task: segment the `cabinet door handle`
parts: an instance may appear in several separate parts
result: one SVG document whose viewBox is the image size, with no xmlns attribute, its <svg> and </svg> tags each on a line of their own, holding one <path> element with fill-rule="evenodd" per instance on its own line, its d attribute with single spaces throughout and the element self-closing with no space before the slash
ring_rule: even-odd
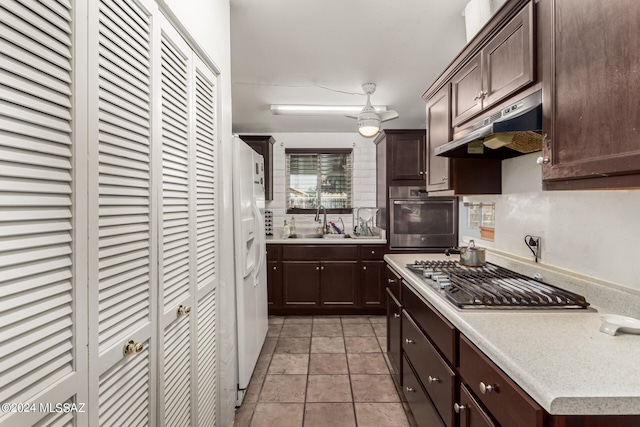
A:
<svg viewBox="0 0 640 427">
<path fill-rule="evenodd" d="M 363 266 L 363 270 L 367 270 L 366 266 Z"/>
<path fill-rule="evenodd" d="M 424 172 L 422 171 L 419 172 L 420 175 L 424 175 Z"/>
<path fill-rule="evenodd" d="M 497 389 L 497 386 L 489 384 L 485 384 L 484 382 L 480 382 L 479 387 L 480 391 L 482 394 L 486 394 L 491 392 Z"/>
<path fill-rule="evenodd" d="M 410 392 L 414 392 L 416 391 L 415 388 L 414 388 L 407 386 L 406 389 L 407 392 L 412 393 Z"/>
<path fill-rule="evenodd" d="M 457 404 L 459 403 L 454 403 L 454 411 L 457 413 L 459 413 L 465 409 L 467 408 L 463 405 Z"/>
<path fill-rule="evenodd" d="M 320 269 L 323 270 L 324 270 L 324 266 L 321 266 Z"/>
<path fill-rule="evenodd" d="M 405 338 L 405 343 L 407 344 L 411 344 L 415 343 L 415 341 L 411 339 L 407 338 L 406 340 Z"/>
<path fill-rule="evenodd" d="M 400 318 L 400 314 L 398 313 L 394 313 L 394 318 Z"/>
<path fill-rule="evenodd" d="M 436 377 L 428 376 L 428 380 L 429 384 L 440 382 L 440 379 Z"/>
<path fill-rule="evenodd" d="M 372 255 L 375 255 L 375 251 L 373 249 L 371 252 Z"/>
<path fill-rule="evenodd" d="M 549 163 L 550 161 L 550 159 L 545 157 L 541 157 L 543 156 L 537 158 L 536 163 L 539 165 L 544 165 Z"/>
<path fill-rule="evenodd" d="M 316 270 L 319 270 L 321 268 L 318 266 L 316 266 Z"/>
<path fill-rule="evenodd" d="M 397 280 L 395 279 L 388 279 L 388 283 L 390 284 L 395 283 L 397 283 Z"/>
<path fill-rule="evenodd" d="M 273 270 L 277 270 L 277 266 L 275 266 L 274 265 Z"/>
</svg>

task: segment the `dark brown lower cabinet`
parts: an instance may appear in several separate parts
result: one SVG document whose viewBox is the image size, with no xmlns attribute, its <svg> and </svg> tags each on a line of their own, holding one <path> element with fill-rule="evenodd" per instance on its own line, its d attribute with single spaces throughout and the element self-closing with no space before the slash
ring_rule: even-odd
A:
<svg viewBox="0 0 640 427">
<path fill-rule="evenodd" d="M 403 391 L 410 408 L 418 427 L 445 427 L 433 404 L 423 389 L 411 365 L 408 361 L 406 357 L 403 357 Z"/>
<path fill-rule="evenodd" d="M 359 282 L 357 272 L 357 261 L 283 261 L 283 290 L 284 306 L 328 307 L 333 306 L 355 306 L 357 302 L 357 287 Z"/>
<path fill-rule="evenodd" d="M 361 278 L 362 300 L 362 306 L 376 308 L 381 308 L 385 306 L 385 288 L 384 283 L 385 265 L 384 261 L 361 261 Z"/>
<path fill-rule="evenodd" d="M 282 261 L 282 268 L 283 306 L 288 307 L 294 306 L 301 307 L 319 307 L 320 303 L 320 266 L 318 262 L 304 261 Z"/>
<path fill-rule="evenodd" d="M 357 261 L 323 261 L 319 263 L 320 267 L 320 302 L 322 307 L 339 306 L 347 306 L 354 307 L 357 303 L 357 290 L 359 281 L 357 271 Z"/>
<path fill-rule="evenodd" d="M 267 261 L 267 295 L 269 310 L 272 310 L 273 307 L 279 307 L 278 294 L 279 294 L 281 281 L 280 280 L 280 270 L 278 267 L 278 261 Z"/>
<path fill-rule="evenodd" d="M 465 385 L 460 385 L 460 403 L 456 403 L 454 406 L 455 411 L 459 414 L 460 424 L 459 422 L 460 427 L 496 427 L 496 425 L 480 406 Z"/>
<path fill-rule="evenodd" d="M 392 373 L 399 385 L 402 385 L 402 326 L 402 307 L 400 303 L 396 298 L 391 290 L 386 288 L 387 298 L 387 352 L 391 363 Z"/>
<path fill-rule="evenodd" d="M 386 298 L 384 293 L 385 273 L 385 265 L 383 259 L 385 245 L 327 244 L 267 244 L 267 269 L 269 313 L 273 315 L 328 315 L 353 314 L 384 315 L 386 307 Z"/>
</svg>

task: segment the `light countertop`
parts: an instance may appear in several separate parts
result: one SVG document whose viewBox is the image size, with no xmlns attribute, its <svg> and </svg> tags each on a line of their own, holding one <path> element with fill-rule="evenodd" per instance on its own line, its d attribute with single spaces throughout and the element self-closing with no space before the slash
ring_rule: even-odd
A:
<svg viewBox="0 0 640 427">
<path fill-rule="evenodd" d="M 404 266 L 417 260 L 445 259 L 444 255 L 436 254 L 387 254 L 384 259 L 399 272 L 411 286 L 430 303 L 550 414 L 578 415 L 619 414 L 640 414 L 640 335 L 622 333 L 612 336 L 599 332 L 602 314 L 613 313 L 639 317 L 640 295 L 630 290 L 612 288 L 595 282 L 589 283 L 582 277 L 499 253 L 487 252 L 487 261 L 514 270 L 531 277 L 536 272 L 541 273 L 545 282 L 582 294 L 595 310 L 464 310 L 456 308 Z"/>
<path fill-rule="evenodd" d="M 267 236 L 266 243 L 269 244 L 349 244 L 353 245 L 360 244 L 386 244 L 386 239 L 374 237 L 341 238 L 335 237 L 313 238 L 281 238 L 278 236 Z"/>
</svg>

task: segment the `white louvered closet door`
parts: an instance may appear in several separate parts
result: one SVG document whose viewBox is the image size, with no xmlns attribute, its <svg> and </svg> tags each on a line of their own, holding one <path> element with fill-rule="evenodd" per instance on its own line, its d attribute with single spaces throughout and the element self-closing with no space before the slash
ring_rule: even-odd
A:
<svg viewBox="0 0 640 427">
<path fill-rule="evenodd" d="M 90 426 L 155 426 L 155 326 L 157 299 L 156 283 L 157 245 L 152 176 L 152 69 L 152 22 L 149 10 L 143 2 L 131 0 L 100 0 L 90 2 L 89 81 L 89 148 L 89 235 L 90 249 L 89 296 L 90 306 L 89 323 L 90 403 L 93 410 L 90 416 Z M 125 347 L 129 340 L 133 343 L 125 353 Z"/>
<path fill-rule="evenodd" d="M 193 52 L 186 42 L 167 22 L 161 23 L 160 74 L 161 107 L 160 116 L 162 189 L 159 218 L 161 225 L 159 252 L 160 262 L 160 298 L 162 310 L 160 315 L 159 398 L 161 403 L 160 422 L 167 426 L 187 426 L 214 427 L 216 423 L 217 373 L 217 253 L 216 188 L 217 141 L 216 110 L 216 76 Z"/>
<path fill-rule="evenodd" d="M 86 249 L 81 235 L 74 234 L 73 229 L 82 214 L 78 212 L 74 146 L 77 136 L 73 133 L 75 114 L 72 92 L 78 71 L 73 62 L 74 38 L 85 34 L 74 34 L 74 15 L 80 11 L 72 9 L 72 1 L 22 2 L 6 0 L 0 2 L 0 403 L 28 404 L 28 414 L 14 406 L 20 413 L 0 412 L 0 426 L 42 425 L 72 425 L 85 418 L 83 414 L 50 412 L 39 405 L 49 403 L 86 403 L 86 352 L 86 330 L 81 329 L 87 304 L 83 299 L 83 279 L 75 265 L 87 262 L 82 254 Z"/>
<path fill-rule="evenodd" d="M 195 122 L 192 128 L 191 140 L 195 150 L 196 233 L 195 240 L 196 250 L 195 267 L 196 289 L 196 329 L 193 344 L 196 349 L 194 364 L 194 376 L 196 383 L 194 387 L 197 391 L 196 425 L 202 427 L 214 427 L 216 423 L 217 377 L 217 290 L 218 280 L 217 261 L 218 257 L 217 238 L 217 156 L 216 95 L 215 74 L 194 55 L 193 68 L 194 83 L 192 102 Z"/>
<path fill-rule="evenodd" d="M 161 160 L 162 182 L 159 219 L 161 226 L 159 253 L 160 261 L 160 347 L 159 398 L 161 403 L 160 420 L 166 426 L 191 426 L 196 394 L 192 384 L 192 360 L 193 354 L 192 332 L 194 315 L 195 270 L 191 261 L 195 253 L 193 241 L 195 211 L 194 206 L 195 196 L 192 184 L 195 171 L 192 165 L 194 161 L 190 141 L 190 63 L 191 51 L 185 40 L 164 20 L 161 25 L 160 50 L 161 80 L 160 84 L 161 104 L 160 122 L 161 130 Z"/>
</svg>

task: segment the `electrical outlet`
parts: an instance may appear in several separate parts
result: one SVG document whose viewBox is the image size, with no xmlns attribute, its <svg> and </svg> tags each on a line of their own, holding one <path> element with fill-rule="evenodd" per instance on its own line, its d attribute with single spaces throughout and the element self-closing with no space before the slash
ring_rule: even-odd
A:
<svg viewBox="0 0 640 427">
<path fill-rule="evenodd" d="M 538 261 L 541 257 L 541 237 L 537 236 L 526 235 L 524 240 L 526 245 L 527 245 L 533 254 L 535 258 L 535 262 L 539 262 Z"/>
</svg>

